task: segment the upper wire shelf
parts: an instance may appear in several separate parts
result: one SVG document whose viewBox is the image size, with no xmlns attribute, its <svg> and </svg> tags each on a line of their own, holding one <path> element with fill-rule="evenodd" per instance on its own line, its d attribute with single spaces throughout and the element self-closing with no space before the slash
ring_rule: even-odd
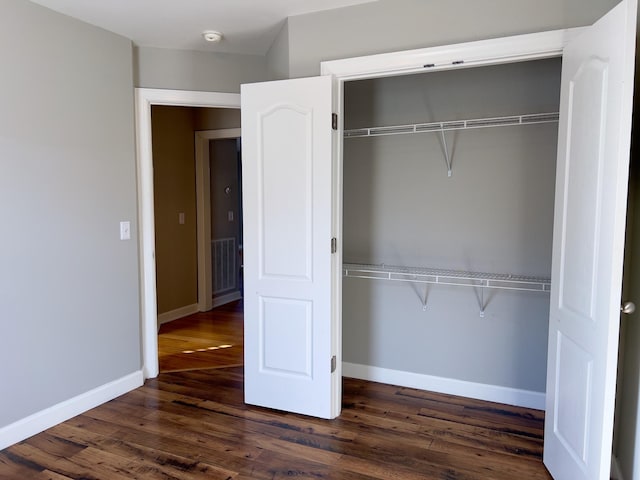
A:
<svg viewBox="0 0 640 480">
<path fill-rule="evenodd" d="M 473 287 L 481 287 L 512 290 L 550 292 L 551 282 L 549 278 L 545 278 L 504 274 L 436 269 L 413 267 L 344 263 L 343 268 L 343 276 L 348 277 L 436 284 Z"/>
<path fill-rule="evenodd" d="M 472 129 L 496 127 L 537 124 L 558 122 L 559 118 L 559 112 L 553 112 L 549 113 L 527 114 L 521 115 L 449 121 L 375 127 L 344 130 L 344 138 L 366 137 L 433 132 L 442 132 L 456 130 Z"/>
</svg>

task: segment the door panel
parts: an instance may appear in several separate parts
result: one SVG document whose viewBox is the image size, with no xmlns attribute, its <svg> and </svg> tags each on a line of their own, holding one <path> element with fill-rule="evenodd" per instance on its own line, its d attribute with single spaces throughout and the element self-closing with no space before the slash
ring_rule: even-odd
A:
<svg viewBox="0 0 640 480">
<path fill-rule="evenodd" d="M 334 354 L 332 311 L 333 304 L 331 242 L 333 230 L 332 205 L 332 164 L 333 132 L 331 128 L 332 85 L 330 76 L 242 85 L 244 249 L 245 285 L 245 399 L 247 403 L 326 418 L 333 418 L 340 412 L 335 407 L 335 375 L 331 371 L 331 358 Z"/>
<path fill-rule="evenodd" d="M 313 192 L 311 182 L 313 171 L 312 139 L 313 109 L 303 109 L 287 105 L 279 105 L 258 117 L 258 135 L 260 143 L 257 147 L 263 152 L 258 164 L 262 178 L 261 183 L 262 189 L 260 219 L 261 258 L 262 276 L 297 278 L 304 281 L 312 281 L 312 259 L 311 244 L 313 223 L 311 196 Z M 278 134 L 280 128 L 287 134 L 286 141 L 282 141 L 282 135 Z"/>
<path fill-rule="evenodd" d="M 611 457 L 621 289 L 630 142 L 634 63 L 636 0 L 625 0 L 569 44 L 564 50 L 561 96 L 550 316 L 544 461 L 555 480 L 608 479 Z"/>
<path fill-rule="evenodd" d="M 569 82 L 567 129 L 566 175 L 564 188 L 566 205 L 562 232 L 563 236 L 563 255 L 560 276 L 560 309 L 578 321 L 594 321 L 594 293 L 597 274 L 597 253 L 599 245 L 600 218 L 602 189 L 601 178 L 604 159 L 603 154 L 603 106 L 607 101 L 606 81 L 608 70 L 608 64 L 598 59 L 587 59 Z M 594 214 L 585 215 L 585 211 Z"/>
<path fill-rule="evenodd" d="M 586 446 L 588 442 L 590 433 L 589 429 L 590 409 L 589 399 L 592 395 L 592 383 L 593 357 L 569 338 L 558 332 L 557 351 L 557 365 L 556 369 L 557 383 L 555 410 L 557 414 L 555 418 L 554 431 L 567 450 L 572 456 L 575 462 L 585 463 L 586 458 Z"/>
<path fill-rule="evenodd" d="M 260 337 L 259 344 L 263 349 L 260 368 L 263 372 L 277 374 L 282 373 L 312 379 L 312 330 L 312 304 L 307 301 L 297 300 L 273 299 L 261 297 L 260 324 Z"/>
</svg>

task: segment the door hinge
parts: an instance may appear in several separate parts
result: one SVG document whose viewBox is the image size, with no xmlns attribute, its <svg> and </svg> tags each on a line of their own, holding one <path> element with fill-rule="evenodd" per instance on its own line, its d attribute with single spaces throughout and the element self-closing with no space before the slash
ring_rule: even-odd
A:
<svg viewBox="0 0 640 480">
<path fill-rule="evenodd" d="M 331 373 L 334 373 L 336 369 L 337 364 L 337 360 L 335 354 L 331 359 Z"/>
<path fill-rule="evenodd" d="M 334 236 L 331 240 L 331 253 L 333 254 L 337 252 L 337 240 Z"/>
<path fill-rule="evenodd" d="M 332 128 L 333 130 L 337 130 L 338 128 L 338 116 L 336 113 L 332 113 Z"/>
</svg>

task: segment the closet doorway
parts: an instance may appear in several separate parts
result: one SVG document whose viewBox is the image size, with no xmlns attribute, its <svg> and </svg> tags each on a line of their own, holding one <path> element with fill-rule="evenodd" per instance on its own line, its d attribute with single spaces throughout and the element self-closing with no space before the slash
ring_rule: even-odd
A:
<svg viewBox="0 0 640 480">
<path fill-rule="evenodd" d="M 427 390 L 458 389 L 457 394 L 544 410 L 548 332 L 561 58 L 344 82 L 343 188 L 343 375 L 353 377 L 375 377 L 391 384 L 402 384 L 410 374 L 415 385 Z"/>
</svg>

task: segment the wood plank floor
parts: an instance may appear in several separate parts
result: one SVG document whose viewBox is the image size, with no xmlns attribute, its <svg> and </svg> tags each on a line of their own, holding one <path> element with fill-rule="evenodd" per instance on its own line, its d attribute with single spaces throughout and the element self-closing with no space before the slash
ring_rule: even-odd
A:
<svg viewBox="0 0 640 480">
<path fill-rule="evenodd" d="M 0 452 L 0 479 L 237 479 L 342 479 L 346 480 L 401 479 L 476 480 L 550 479 L 542 463 L 543 412 L 351 379 L 344 379 L 343 414 L 337 419 L 328 421 L 248 406 L 243 403 L 243 367 L 227 368 L 162 374 L 138 389 Z"/>
<path fill-rule="evenodd" d="M 161 326 L 158 337 L 159 368 L 161 372 L 181 371 L 234 366 L 239 366 L 243 364 L 243 305 L 241 300 L 214 309 L 208 312 L 194 314 L 168 323 Z"/>
</svg>

